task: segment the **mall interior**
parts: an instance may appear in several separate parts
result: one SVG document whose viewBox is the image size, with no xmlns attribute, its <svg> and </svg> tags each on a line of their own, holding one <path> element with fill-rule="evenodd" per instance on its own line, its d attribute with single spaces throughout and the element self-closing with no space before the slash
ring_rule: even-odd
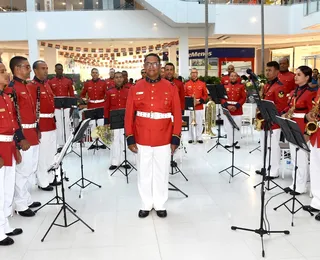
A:
<svg viewBox="0 0 320 260">
<path fill-rule="evenodd" d="M 250 119 L 248 125 L 241 124 L 241 149 L 232 153 L 235 159 L 221 146 L 211 150 L 216 143 L 214 138 L 205 139 L 203 144 L 188 144 L 188 134 L 183 132 L 182 139 L 184 143 L 174 156 L 181 173 L 170 175 L 170 181 L 188 194 L 188 198 L 176 191 L 169 191 L 169 198 L 167 203 L 168 217 L 164 219 L 158 218 L 155 212 L 145 219 L 137 218 L 140 201 L 137 185 L 139 179 L 135 170 L 130 175 L 128 184 L 120 171 L 110 177 L 109 150 L 88 151 L 85 143 L 83 155 L 84 172 L 86 177 L 102 185 L 101 190 L 92 184 L 86 189 L 75 187 L 65 190 L 67 201 L 87 223 L 96 230 L 93 234 L 81 221 L 67 228 L 53 226 L 43 243 L 41 239 L 60 210 L 60 206 L 46 206 L 33 217 L 27 219 L 14 214 L 10 221 L 13 225 L 23 228 L 23 234 L 14 238 L 16 243 L 11 247 L 0 247 L 0 260 L 70 259 L 151 260 L 206 260 L 213 259 L 226 260 L 237 259 L 254 260 L 261 259 L 261 237 L 254 233 L 230 230 L 233 224 L 259 230 L 259 224 L 270 230 L 290 230 L 290 235 L 264 233 L 265 259 L 282 260 L 319 260 L 320 223 L 303 210 L 291 214 L 292 203 L 275 211 L 274 207 L 291 198 L 278 187 L 266 190 L 266 205 L 262 206 L 260 186 L 254 189 L 253 186 L 261 181 L 261 176 L 254 173 L 261 167 L 260 133 L 253 128 L 256 105 L 250 103 Z M 169 62 L 175 65 L 176 77 L 181 76 L 187 81 L 193 68 L 197 69 L 200 77 L 205 75 L 205 0 L 0 0 L 0 58 L 13 79 L 8 63 L 14 55 L 26 57 L 31 65 L 35 60 L 44 60 L 48 66 L 48 73 L 54 75 L 56 63 L 62 64 L 66 75 L 77 75 L 81 82 L 90 81 L 92 68 L 98 68 L 101 80 L 109 78 L 109 70 L 128 71 L 128 79 L 140 80 L 145 56 L 151 52 L 160 55 L 162 67 Z M 208 0 L 208 75 L 219 78 L 227 74 L 228 65 L 233 65 L 239 76 L 247 75 L 247 69 L 252 69 L 256 75 L 264 74 L 265 63 L 285 58 L 289 59 L 289 71 L 294 72 L 302 65 L 320 69 L 320 0 L 266 0 L 263 6 L 264 21 L 261 17 L 261 0 Z M 275 182 L 282 187 L 290 186 L 293 163 L 287 155 L 291 150 L 284 147 L 281 151 L 281 175 Z M 64 169 L 70 180 L 68 186 L 81 176 L 80 159 L 72 153 L 64 158 Z M 234 178 L 220 171 L 232 162 L 250 175 L 239 174 Z M 35 187 L 31 195 L 45 204 L 55 193 L 45 192 Z M 312 197 L 308 180 L 308 191 L 299 197 L 303 205 L 309 205 Z M 135 165 L 135 156 L 128 152 L 128 159 Z M 262 49 L 261 27 L 264 27 L 264 49 Z M 266 215 L 262 224 L 260 220 L 262 207 Z M 214 127 L 214 132 L 220 137 L 220 127 Z M 72 222 L 75 217 L 70 214 L 67 220 Z M 227 140 L 220 138 L 223 146 Z M 82 148 L 75 144 L 76 151 Z M 64 217 L 57 219 L 64 223 Z"/>
</svg>

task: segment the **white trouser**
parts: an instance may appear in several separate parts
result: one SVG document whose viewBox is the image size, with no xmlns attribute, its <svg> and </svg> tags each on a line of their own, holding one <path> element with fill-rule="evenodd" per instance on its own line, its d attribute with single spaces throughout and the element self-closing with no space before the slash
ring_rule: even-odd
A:
<svg viewBox="0 0 320 260">
<path fill-rule="evenodd" d="M 279 176 L 278 172 L 280 167 L 280 158 L 281 152 L 279 144 L 280 140 L 281 129 L 274 129 L 276 130 L 272 130 L 271 139 L 271 158 L 270 162 L 271 162 L 270 176 L 275 177 Z M 263 166 L 264 154 L 264 135 L 265 131 L 262 130 L 260 134 L 260 140 L 262 160 L 262 164 Z M 269 163 L 269 154 L 270 156 L 269 149 L 267 151 L 266 165 L 266 169 L 268 169 Z M 268 136 L 267 141 L 267 148 L 269 148 L 270 144 L 270 134 L 268 131 L 267 136 Z"/>
<path fill-rule="evenodd" d="M 311 192 L 313 196 L 313 198 L 310 205 L 314 208 L 319 209 L 320 211 L 320 163 L 319 165 L 320 159 L 320 150 L 317 146 L 317 139 L 316 142 L 315 146 L 310 145 L 310 151 L 311 149 L 310 158 L 310 174 Z"/>
<path fill-rule="evenodd" d="M 40 187 L 45 188 L 54 180 L 54 172 L 52 172 L 48 173 L 47 171 L 49 167 L 53 164 L 55 155 L 56 153 L 56 145 L 57 141 L 56 130 L 52 130 L 54 131 L 41 132 L 41 142 L 39 146 L 39 159 L 38 168 L 36 174 L 37 178 L 37 182 Z"/>
<path fill-rule="evenodd" d="M 55 113 L 57 132 L 57 145 L 60 147 L 62 147 L 68 139 L 71 134 L 71 130 L 70 113 L 70 108 L 66 108 L 65 110 L 64 108 L 64 118 L 65 116 L 64 125 L 63 124 L 63 116 L 62 109 L 55 109 Z M 67 137 L 64 137 L 64 133 L 65 135 Z M 64 130 L 63 128 L 64 126 Z"/>
<path fill-rule="evenodd" d="M 306 193 L 306 188 L 308 176 L 308 170 L 309 166 L 308 159 L 308 153 L 300 149 L 299 149 L 297 153 L 297 164 L 298 170 L 297 168 L 296 185 L 296 192 L 302 193 Z M 289 143 L 290 147 L 291 161 L 295 168 L 296 151 L 296 147 L 293 144 Z M 290 187 L 293 191 L 293 187 L 295 170 L 293 167 L 292 176 L 293 181 Z"/>
<path fill-rule="evenodd" d="M 233 127 L 225 115 L 223 115 L 224 127 L 227 134 L 227 145 L 232 145 L 233 139 Z M 242 115 L 235 115 L 237 116 L 232 116 L 233 119 L 240 130 L 234 129 L 234 143 L 237 142 L 238 142 L 238 146 L 241 139 L 241 131 L 242 119 Z"/>
<path fill-rule="evenodd" d="M 202 140 L 203 123 L 203 119 L 204 111 L 202 110 L 195 110 L 196 118 L 196 124 L 197 122 L 196 129 L 196 140 L 193 140 L 192 132 L 193 132 L 192 126 L 191 126 L 193 111 L 189 111 L 189 140 L 197 141 L 198 140 Z"/>
<path fill-rule="evenodd" d="M 33 182 L 34 175 L 36 171 L 38 166 L 39 150 L 39 145 L 35 145 L 30 147 L 28 151 L 21 151 L 22 162 L 16 166 L 16 174 L 15 193 L 14 200 L 17 211 L 23 211 L 27 210 L 29 205 L 33 203 L 30 192 L 32 182 Z"/>
<path fill-rule="evenodd" d="M 1 241 L 6 238 L 6 233 L 9 233 L 13 231 L 10 227 L 9 225 L 8 218 L 12 213 L 12 207 L 14 194 L 15 178 L 15 161 L 13 158 L 13 165 L 11 166 L 3 166 L 0 170 L 0 241 Z"/>
<path fill-rule="evenodd" d="M 113 141 L 110 148 L 111 154 L 111 165 L 117 166 L 121 165 L 120 164 L 124 159 L 124 152 L 123 154 L 124 146 L 124 129 L 117 129 L 113 130 L 113 132 L 114 136 Z"/>
<path fill-rule="evenodd" d="M 165 204 L 168 198 L 168 190 L 169 172 L 171 152 L 170 144 L 167 145 L 154 147 L 138 145 L 137 163 L 138 171 L 138 188 L 142 202 L 142 206 L 141 209 L 150 211 L 153 207 L 156 210 L 165 210 Z"/>
</svg>

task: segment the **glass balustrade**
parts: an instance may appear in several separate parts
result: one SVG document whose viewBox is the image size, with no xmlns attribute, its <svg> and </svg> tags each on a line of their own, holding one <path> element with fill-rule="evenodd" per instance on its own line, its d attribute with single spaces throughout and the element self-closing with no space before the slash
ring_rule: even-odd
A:
<svg viewBox="0 0 320 260">
<path fill-rule="evenodd" d="M 248 4 L 250 5 L 261 4 L 261 0 L 209 0 L 209 4 Z M 301 3 L 304 1 L 302 0 L 265 0 L 265 4 L 268 5 L 289 5 Z M 203 0 L 181 0 L 179 1 L 190 2 L 196 2 L 200 4 L 204 4 L 205 1 Z"/>
</svg>

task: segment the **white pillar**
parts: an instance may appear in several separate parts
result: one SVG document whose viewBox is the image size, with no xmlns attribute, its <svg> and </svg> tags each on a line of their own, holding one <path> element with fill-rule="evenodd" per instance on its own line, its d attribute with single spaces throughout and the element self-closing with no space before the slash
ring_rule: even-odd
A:
<svg viewBox="0 0 320 260">
<path fill-rule="evenodd" d="M 73 5 L 70 0 L 66 0 L 66 10 L 69 11 L 73 11 Z"/>
<path fill-rule="evenodd" d="M 177 46 L 171 46 L 169 49 L 169 55 L 168 53 L 169 62 L 173 63 L 176 68 L 177 64 Z"/>
<path fill-rule="evenodd" d="M 182 77 L 187 78 L 189 75 L 189 55 L 188 36 L 188 28 L 184 28 L 180 30 L 179 45 L 179 75 L 184 76 Z"/>
<path fill-rule="evenodd" d="M 44 0 L 44 10 L 47 11 L 54 11 L 54 0 Z"/>
<path fill-rule="evenodd" d="M 48 73 L 50 74 L 54 74 L 55 72 L 55 66 L 58 62 L 58 51 L 54 48 L 44 47 L 44 61 L 47 63 L 48 67 Z"/>
<path fill-rule="evenodd" d="M 36 4 L 35 0 L 27 0 L 26 4 L 26 8 L 28 12 L 35 11 L 36 9 Z"/>
<path fill-rule="evenodd" d="M 35 61 L 39 59 L 39 54 L 40 56 L 38 42 L 35 38 L 29 38 L 28 42 L 29 54 L 29 62 L 32 68 L 32 65 Z M 31 76 L 32 79 L 34 75 L 32 71 Z"/>
<path fill-rule="evenodd" d="M 114 1 L 112 0 L 103 0 L 102 5 L 103 3 L 103 9 L 106 10 L 113 10 L 114 8 Z"/>
</svg>

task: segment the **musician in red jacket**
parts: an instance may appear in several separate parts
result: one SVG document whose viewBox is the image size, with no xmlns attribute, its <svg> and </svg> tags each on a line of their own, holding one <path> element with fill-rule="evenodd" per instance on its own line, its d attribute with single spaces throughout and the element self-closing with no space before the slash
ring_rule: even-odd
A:
<svg viewBox="0 0 320 260">
<path fill-rule="evenodd" d="M 10 61 L 10 68 L 14 76 L 8 87 L 4 91 L 11 96 L 15 105 L 18 121 L 20 124 L 23 131 L 23 137 L 30 145 L 29 149 L 21 152 L 22 160 L 21 164 L 16 166 L 16 175 L 15 196 L 14 200 L 17 213 L 24 217 L 31 217 L 36 214 L 31 209 L 41 206 L 41 202 L 33 202 L 29 188 L 30 183 L 34 183 L 34 175 L 38 167 L 39 151 L 39 139 L 41 135 L 37 124 L 36 105 L 31 94 L 27 88 L 27 84 L 26 80 L 30 77 L 31 68 L 27 59 L 20 56 L 15 56 Z"/>
<path fill-rule="evenodd" d="M 285 86 L 279 81 L 277 76 L 279 72 L 279 65 L 277 61 L 272 61 L 267 63 L 266 70 L 266 77 L 268 81 L 267 84 L 264 85 L 261 98 L 267 100 L 273 101 L 279 114 L 287 107 L 287 90 Z M 278 178 L 279 174 L 278 173 L 280 165 L 280 146 L 279 146 L 281 130 L 279 125 L 273 123 L 272 127 L 271 140 L 271 160 L 270 179 Z M 261 147 L 264 147 L 264 130 L 261 130 L 260 141 Z M 268 136 L 267 146 L 269 147 L 270 141 L 270 135 L 268 132 L 267 136 Z M 269 152 L 268 154 L 266 162 L 269 163 Z M 263 163 L 264 157 L 263 152 L 261 154 Z M 256 173 L 261 175 L 261 171 L 257 170 Z"/>
<path fill-rule="evenodd" d="M 6 246 L 11 245 L 15 242 L 10 236 L 18 235 L 22 233 L 22 229 L 18 228 L 14 229 L 10 227 L 9 221 L 9 217 L 12 213 L 12 202 L 14 197 L 15 179 L 15 165 L 21 163 L 21 155 L 15 144 L 14 138 L 14 133 L 20 130 L 20 134 L 22 134 L 21 130 L 18 125 L 14 114 L 14 110 L 12 102 L 9 96 L 4 93 L 3 90 L 8 83 L 9 77 L 4 65 L 0 61 L 0 115 L 1 119 L 0 130 L 0 246 Z"/>
<path fill-rule="evenodd" d="M 56 64 L 55 67 L 56 76 L 48 81 L 51 88 L 55 97 L 74 97 L 73 79 L 63 76 L 63 68 L 62 64 Z M 57 142 L 59 147 L 62 147 L 68 139 L 71 134 L 70 110 L 70 108 L 64 109 L 64 125 L 63 122 L 63 118 L 62 109 L 55 108 L 55 116 L 57 128 Z"/>
<path fill-rule="evenodd" d="M 198 70 L 194 68 L 191 71 L 191 79 L 185 83 L 185 96 L 194 97 L 196 100 L 195 112 L 196 116 L 196 136 L 194 137 L 192 133 L 193 131 L 192 127 L 190 124 L 189 129 L 189 141 L 187 142 L 191 143 L 194 142 L 203 143 L 202 137 L 203 125 L 203 116 L 204 112 L 203 110 L 204 106 L 203 105 L 206 101 L 208 97 L 208 91 L 206 87 L 206 84 L 198 79 Z M 190 116 L 192 112 L 190 112 Z M 191 119 L 190 122 L 191 123 Z"/>
<path fill-rule="evenodd" d="M 105 104 L 104 113 L 104 124 L 108 127 L 110 127 L 110 110 L 125 109 L 129 90 L 129 88 L 124 86 L 124 79 L 121 72 L 116 72 L 114 77 L 115 83 L 115 87 L 110 88 L 107 92 L 107 96 Z M 111 165 L 108 170 L 113 170 L 117 168 L 124 158 L 123 152 L 124 148 L 124 129 L 113 129 L 114 136 L 113 134 L 113 140 L 112 144 L 110 148 L 111 154 L 110 159 L 111 157 Z M 126 166 L 130 169 L 130 164 Z"/>
<path fill-rule="evenodd" d="M 170 158 L 180 144 L 180 138 L 182 123 L 181 107 L 177 88 L 165 79 L 161 79 L 160 74 L 161 63 L 160 58 L 157 54 L 151 53 L 146 56 L 144 62 L 144 67 L 147 73 L 146 79 L 140 81 L 134 86 L 130 88 L 127 101 L 125 120 L 125 131 L 127 138 L 128 147 L 132 152 L 137 153 L 138 179 L 138 187 L 142 202 L 142 206 L 138 217 L 143 218 L 148 216 L 150 211 L 154 208 L 159 217 L 167 217 L 167 212 L 165 208 L 165 204 L 168 198 L 168 179 L 169 175 L 168 170 L 170 166 Z"/>
<path fill-rule="evenodd" d="M 173 83 L 178 89 L 179 96 L 180 98 L 180 102 L 182 113 L 182 115 L 185 108 L 185 97 L 184 84 L 179 80 L 175 78 L 174 79 L 175 71 L 175 67 L 173 63 L 167 63 L 165 66 L 165 79 L 166 79 Z"/>
<path fill-rule="evenodd" d="M 112 67 L 109 71 L 109 78 L 105 80 L 107 86 L 107 90 L 108 89 L 115 86 L 114 78 L 115 74 L 115 71 Z"/>
<path fill-rule="evenodd" d="M 281 83 L 287 88 L 287 92 L 289 93 L 294 90 L 295 90 L 296 87 L 295 78 L 295 74 L 289 71 L 289 62 L 288 58 L 281 58 L 279 62 L 280 69 L 279 71 L 278 78 Z"/>
<path fill-rule="evenodd" d="M 47 171 L 54 161 L 54 157 L 56 152 L 57 141 L 56 130 L 56 125 L 54 115 L 55 110 L 54 101 L 54 96 L 52 91 L 50 87 L 46 81 L 48 73 L 48 65 L 43 61 L 39 60 L 33 63 L 33 68 L 35 75 L 34 79 L 26 86 L 28 90 L 32 96 L 34 103 L 40 102 L 38 106 L 39 111 L 37 111 L 39 115 L 38 124 L 39 129 L 41 133 L 41 140 L 39 148 L 39 162 L 37 172 L 36 170 L 37 181 L 39 189 L 46 191 L 52 191 L 53 187 L 49 185 L 53 183 L 55 177 L 53 173 L 48 173 Z"/>
<path fill-rule="evenodd" d="M 230 83 L 225 86 L 227 94 L 227 99 L 222 99 L 221 101 L 222 107 L 228 109 L 238 127 L 241 129 L 242 121 L 242 116 L 243 112 L 242 107 L 246 100 L 247 96 L 245 88 L 243 84 L 237 82 L 238 76 L 236 72 L 232 72 L 230 75 Z M 224 125 L 227 135 L 227 143 L 226 148 L 230 148 L 233 144 L 232 145 L 233 139 L 233 128 L 228 119 L 224 117 Z M 241 130 L 236 130 L 235 128 L 234 133 L 234 143 L 239 142 L 235 146 L 236 149 L 240 149 L 239 143 L 241 139 Z"/>
<path fill-rule="evenodd" d="M 228 85 L 230 82 L 231 81 L 230 76 L 232 72 L 236 72 L 235 71 L 234 65 L 230 64 L 227 68 L 227 70 L 228 74 L 223 76 L 222 75 L 221 82 L 224 85 Z M 241 79 L 238 75 L 237 79 L 237 83 L 241 83 Z"/>
<path fill-rule="evenodd" d="M 102 107 L 104 107 L 105 103 L 106 96 L 107 90 L 107 86 L 106 81 L 100 79 L 99 77 L 99 73 L 98 69 L 94 68 L 91 71 L 91 73 L 92 79 L 85 82 L 82 90 L 80 95 L 82 99 L 88 102 L 88 104 L 87 108 L 90 109 Z"/>
</svg>

